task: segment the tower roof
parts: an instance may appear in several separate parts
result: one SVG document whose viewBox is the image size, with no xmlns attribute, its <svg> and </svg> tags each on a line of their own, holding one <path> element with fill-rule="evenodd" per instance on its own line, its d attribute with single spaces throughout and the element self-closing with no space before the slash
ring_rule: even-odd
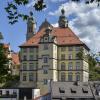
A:
<svg viewBox="0 0 100 100">
<path fill-rule="evenodd" d="M 65 11 L 62 7 L 61 12 L 63 16 L 65 13 Z"/>
<path fill-rule="evenodd" d="M 47 20 L 46 18 L 45 21 L 40 25 L 39 30 L 39 31 L 44 28 L 51 27 L 53 27 Z"/>
</svg>

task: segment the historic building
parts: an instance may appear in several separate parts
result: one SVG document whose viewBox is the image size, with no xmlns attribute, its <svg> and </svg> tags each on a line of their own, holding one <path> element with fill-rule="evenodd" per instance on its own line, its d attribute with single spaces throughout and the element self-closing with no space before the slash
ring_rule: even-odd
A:
<svg viewBox="0 0 100 100">
<path fill-rule="evenodd" d="M 27 29 L 26 42 L 20 46 L 20 59 L 21 63 L 20 72 L 20 86 L 26 86 L 34 88 L 39 88 L 41 89 L 41 93 L 44 94 L 48 92 L 48 80 L 65 82 L 66 81 L 76 81 L 87 82 L 89 77 L 89 68 L 86 55 L 88 54 L 89 50 L 89 49 L 75 34 L 69 27 L 68 25 L 68 21 L 65 16 L 65 12 L 63 8 L 61 11 L 61 15 L 59 18 L 58 22 L 59 26 L 57 27 L 53 27 L 45 18 L 45 20 L 41 25 L 37 33 L 35 30 L 36 23 L 33 17 L 31 15 L 29 18 L 27 24 Z"/>
</svg>

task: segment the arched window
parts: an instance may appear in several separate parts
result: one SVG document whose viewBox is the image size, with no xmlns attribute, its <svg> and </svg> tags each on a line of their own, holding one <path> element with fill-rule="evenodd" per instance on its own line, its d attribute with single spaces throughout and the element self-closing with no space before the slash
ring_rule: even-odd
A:
<svg viewBox="0 0 100 100">
<path fill-rule="evenodd" d="M 69 73 L 68 74 L 68 81 L 73 81 L 73 73 L 71 72 Z"/>
<path fill-rule="evenodd" d="M 65 73 L 61 73 L 61 80 L 62 82 L 66 81 L 66 77 Z"/>
<path fill-rule="evenodd" d="M 80 73 L 78 71 L 76 74 L 76 81 L 80 81 Z"/>
<path fill-rule="evenodd" d="M 65 66 L 66 66 L 64 62 L 62 62 L 61 65 L 61 70 L 65 70 Z"/>
</svg>

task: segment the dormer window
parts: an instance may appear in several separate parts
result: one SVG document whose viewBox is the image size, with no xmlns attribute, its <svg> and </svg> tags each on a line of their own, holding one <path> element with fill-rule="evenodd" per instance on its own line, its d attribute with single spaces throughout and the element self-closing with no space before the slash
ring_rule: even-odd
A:
<svg viewBox="0 0 100 100">
<path fill-rule="evenodd" d="M 83 87 L 82 89 L 83 93 L 88 93 L 88 91 L 87 87 Z"/>
<path fill-rule="evenodd" d="M 76 88 L 72 87 L 71 89 L 71 93 L 76 93 Z"/>
<path fill-rule="evenodd" d="M 65 93 L 65 89 L 60 87 L 59 90 L 60 93 Z"/>
<path fill-rule="evenodd" d="M 44 37 L 44 41 L 45 39 L 47 42 L 48 38 L 49 37 Z"/>
</svg>

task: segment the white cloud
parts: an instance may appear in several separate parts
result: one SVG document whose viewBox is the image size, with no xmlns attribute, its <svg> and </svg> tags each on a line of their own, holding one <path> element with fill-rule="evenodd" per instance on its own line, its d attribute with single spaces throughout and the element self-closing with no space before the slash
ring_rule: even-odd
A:
<svg viewBox="0 0 100 100">
<path fill-rule="evenodd" d="M 67 0 L 51 0 L 51 2 L 62 2 Z"/>
<path fill-rule="evenodd" d="M 79 36 L 81 40 L 87 44 L 91 49 L 91 50 L 97 52 L 95 51 L 100 51 L 100 8 L 99 6 L 98 8 L 96 3 L 88 5 L 87 5 L 83 3 L 75 3 L 69 2 L 71 3 L 66 3 L 61 5 L 55 12 L 49 12 L 49 15 L 56 16 L 60 15 L 61 11 L 61 7 L 62 9 L 64 6 L 65 11 L 65 15 L 70 19 L 71 16 L 71 20 L 69 21 L 69 25 L 76 34 L 77 35 Z"/>
<path fill-rule="evenodd" d="M 55 24 L 52 24 L 53 27 L 58 27 L 58 23 L 53 23 Z"/>
<path fill-rule="evenodd" d="M 31 7 L 34 6 L 34 5 L 36 1 L 37 0 L 31 0 L 31 3 L 30 1 L 28 5 L 27 3 L 27 7 Z"/>
</svg>

